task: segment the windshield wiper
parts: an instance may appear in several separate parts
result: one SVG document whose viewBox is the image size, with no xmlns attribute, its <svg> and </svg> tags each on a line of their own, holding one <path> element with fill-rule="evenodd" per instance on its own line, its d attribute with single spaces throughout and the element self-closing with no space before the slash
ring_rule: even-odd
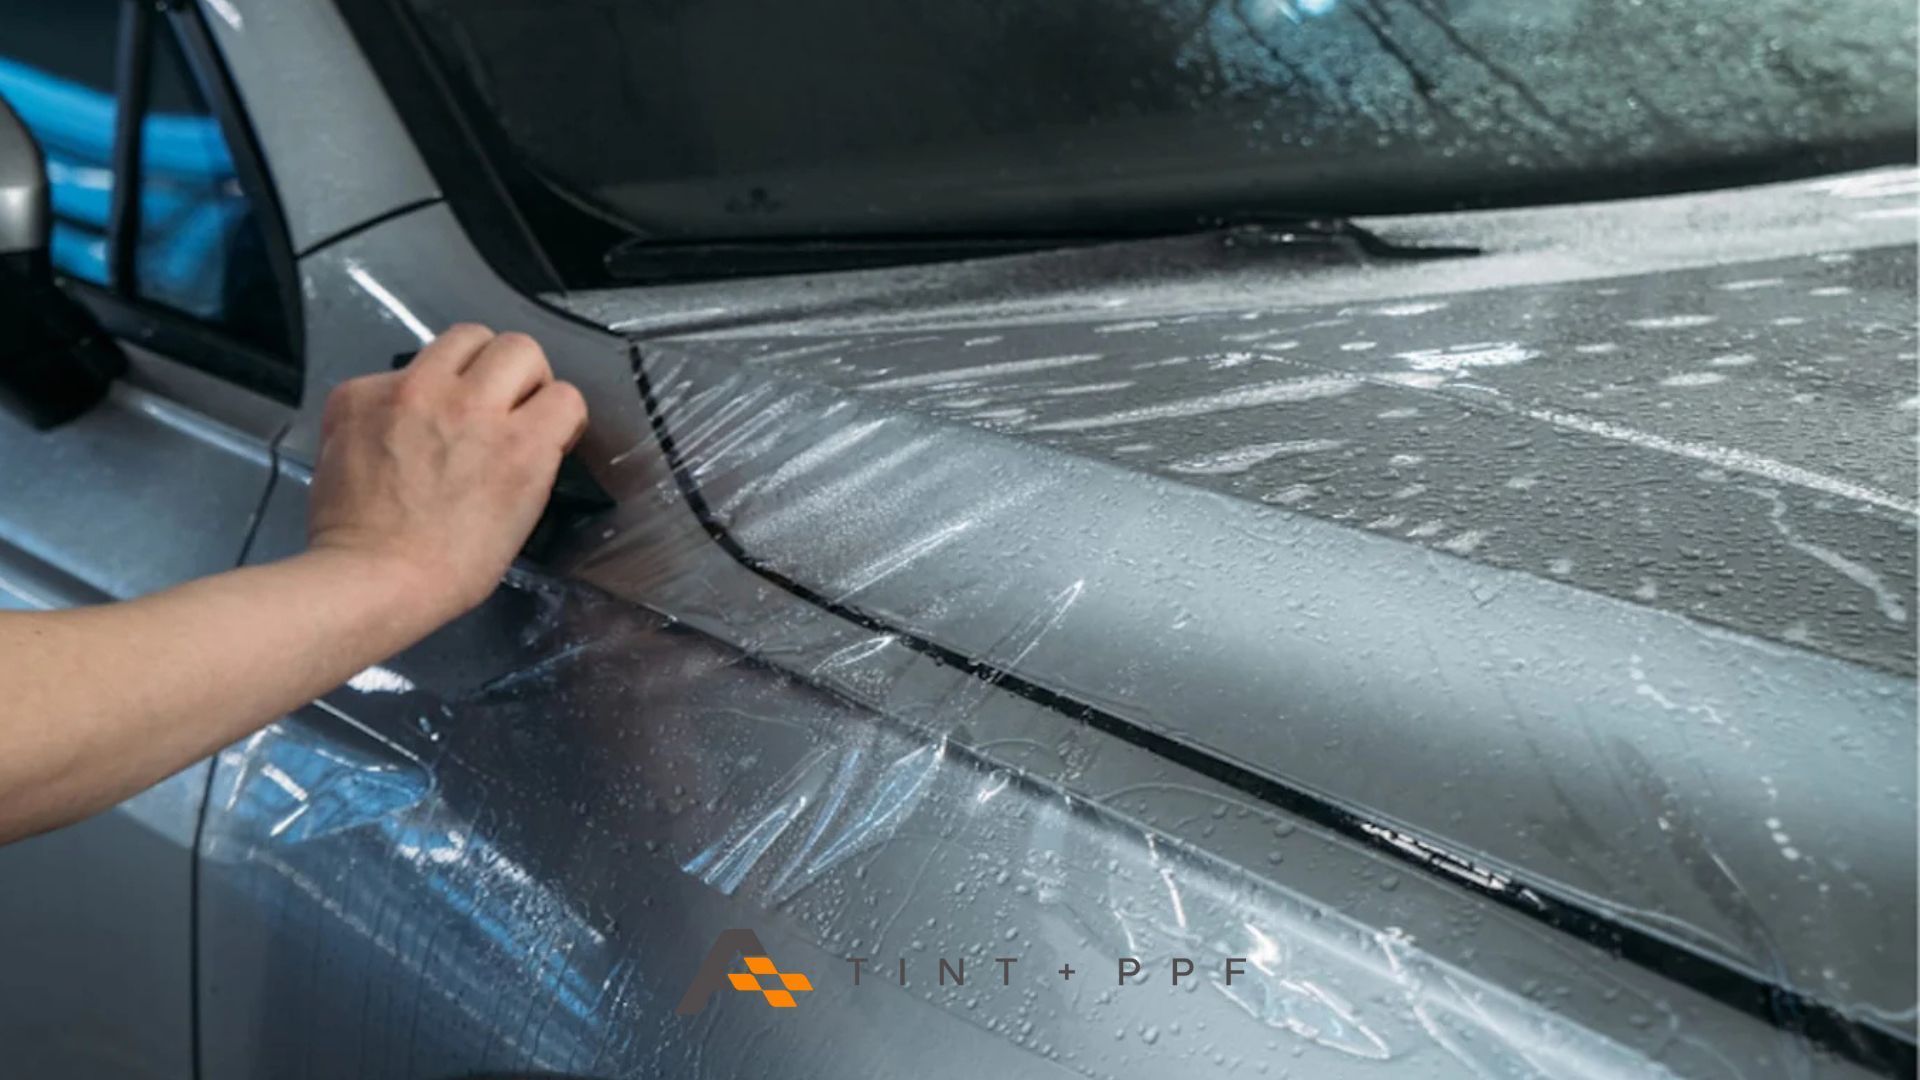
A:
<svg viewBox="0 0 1920 1080">
<path fill-rule="evenodd" d="M 999 256 L 1112 241 L 1112 235 L 979 236 L 821 239 L 760 239 L 725 241 L 666 241 L 638 236 L 618 243 L 603 256 L 604 269 L 614 278 L 634 284 L 876 268 Z"/>
<path fill-rule="evenodd" d="M 634 284 L 867 269 L 974 259 L 1175 235 L 1216 232 L 1242 246 L 1279 243 L 1345 250 L 1356 258 L 1448 258 L 1478 254 L 1476 247 L 1450 245 L 1409 247 L 1392 243 L 1344 219 L 1295 218 L 1195 223 L 1188 227 L 1134 232 L 826 238 L 760 238 L 719 241 L 679 241 L 637 236 L 618 241 L 603 257 L 604 271 L 620 282 Z"/>
</svg>

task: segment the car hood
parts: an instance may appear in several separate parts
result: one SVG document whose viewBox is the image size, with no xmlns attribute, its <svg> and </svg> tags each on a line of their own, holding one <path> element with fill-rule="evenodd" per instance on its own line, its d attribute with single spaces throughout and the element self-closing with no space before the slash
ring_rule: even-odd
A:
<svg viewBox="0 0 1920 1080">
<path fill-rule="evenodd" d="M 681 486 L 713 536 L 771 583 L 1106 725 L 1255 774 L 1282 796 L 1328 806 L 1464 882 L 1518 898 L 1547 897 L 1909 1037 L 1914 1013 L 1914 248 L 1876 243 L 1849 217 L 1832 245 L 1771 257 L 1664 256 L 1654 268 L 1486 282 L 1468 260 L 1368 261 L 1331 244 L 1307 252 L 1362 286 L 1316 302 L 1298 264 L 1225 298 L 1188 273 L 1179 288 L 1079 289 L 1072 300 L 859 319 L 759 320 L 683 333 L 646 326 L 645 301 L 607 294 L 571 301 L 576 311 L 637 334 L 636 371 Z M 617 529 L 581 557 L 581 573 L 617 591 L 634 579 Z M 1286 248 L 1295 238 L 1239 232 L 1203 242 Z M 750 646 L 778 651 L 780 633 L 735 616 Z"/>
<path fill-rule="evenodd" d="M 773 374 L 819 382 L 849 394 L 1493 566 L 1504 567 L 1895 673 L 1914 674 L 1915 360 L 1913 247 L 1899 246 L 1538 287 L 1339 304 L 891 332 L 731 341 L 722 349 Z M 1444 286 L 1445 264 L 1433 265 L 1433 285 Z"/>
</svg>

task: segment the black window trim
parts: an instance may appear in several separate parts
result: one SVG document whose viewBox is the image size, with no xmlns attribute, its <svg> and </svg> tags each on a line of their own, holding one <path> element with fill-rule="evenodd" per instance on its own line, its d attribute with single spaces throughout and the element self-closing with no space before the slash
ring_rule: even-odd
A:
<svg viewBox="0 0 1920 1080">
<path fill-rule="evenodd" d="M 66 278 L 64 287 L 112 337 L 150 350 L 288 406 L 299 405 L 302 387 L 302 371 L 285 356 L 239 339 L 211 325 L 163 305 L 125 295 L 87 281 Z"/>
<path fill-rule="evenodd" d="M 290 406 L 299 405 L 304 381 L 304 336 L 297 267 L 278 194 L 234 84 L 201 16 L 191 0 L 121 0 L 124 6 L 115 57 L 116 126 L 113 159 L 115 182 L 108 231 L 108 286 L 67 278 L 63 285 L 111 334 Z M 261 235 L 287 335 L 282 348 L 267 348 L 243 340 L 219 327 L 137 294 L 134 270 L 138 236 L 140 151 L 156 11 L 162 13 L 187 62 L 188 69 L 219 126 Z"/>
<path fill-rule="evenodd" d="M 136 241 L 140 233 L 140 167 L 143 160 L 144 121 L 148 111 L 151 67 L 152 11 L 148 5 L 134 0 L 121 4 L 124 10 L 118 25 L 114 64 L 115 96 L 114 130 L 110 158 L 113 177 L 108 226 L 107 276 L 108 286 L 132 296 L 136 279 Z"/>
<path fill-rule="evenodd" d="M 414 15 L 401 0 L 336 0 L 337 8 L 357 46 L 365 56 L 461 228 L 493 272 L 515 290 L 529 296 L 565 291 L 565 275 L 536 237 L 521 204 L 512 197 L 511 190 L 531 186 L 527 178 L 502 174 L 514 159 L 508 154 L 485 152 L 486 136 L 470 121 L 471 101 L 463 109 L 460 89 L 441 68 Z"/>
</svg>

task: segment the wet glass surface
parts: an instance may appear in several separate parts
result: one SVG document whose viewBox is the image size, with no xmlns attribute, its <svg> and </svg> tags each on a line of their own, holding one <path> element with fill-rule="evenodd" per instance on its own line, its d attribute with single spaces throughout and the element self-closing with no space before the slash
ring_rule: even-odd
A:
<svg viewBox="0 0 1920 1080">
<path fill-rule="evenodd" d="M 1561 201 L 1737 183 L 1911 159 L 1915 18 L 1906 7 L 1865 0 L 1836 3 L 1561 0 L 1170 0 L 867 4 L 463 3 L 415 2 L 443 63 L 471 88 L 478 116 L 499 129 L 495 153 L 528 173 L 518 190 L 547 246 L 585 275 L 607 278 L 598 249 L 575 260 L 569 247 L 592 231 L 566 204 L 582 198 L 643 240 L 943 234 L 1155 232 L 1263 215 L 1399 211 L 1511 202 Z"/>
</svg>

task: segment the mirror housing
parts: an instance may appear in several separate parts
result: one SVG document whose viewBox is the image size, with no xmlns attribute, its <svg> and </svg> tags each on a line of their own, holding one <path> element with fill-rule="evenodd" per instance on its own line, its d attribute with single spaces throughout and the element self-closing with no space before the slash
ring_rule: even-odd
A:
<svg viewBox="0 0 1920 1080">
<path fill-rule="evenodd" d="M 4 100 L 0 98 L 0 258 L 47 250 L 49 244 L 51 211 L 45 167 L 37 147 L 21 122 Z"/>
<path fill-rule="evenodd" d="M 50 251 L 52 215 L 48 174 L 38 146 L 13 110 L 0 98 L 0 405 L 41 429 L 55 426 L 86 412 L 104 396 L 112 380 L 125 370 L 125 357 L 87 312 L 57 287 Z"/>
</svg>

